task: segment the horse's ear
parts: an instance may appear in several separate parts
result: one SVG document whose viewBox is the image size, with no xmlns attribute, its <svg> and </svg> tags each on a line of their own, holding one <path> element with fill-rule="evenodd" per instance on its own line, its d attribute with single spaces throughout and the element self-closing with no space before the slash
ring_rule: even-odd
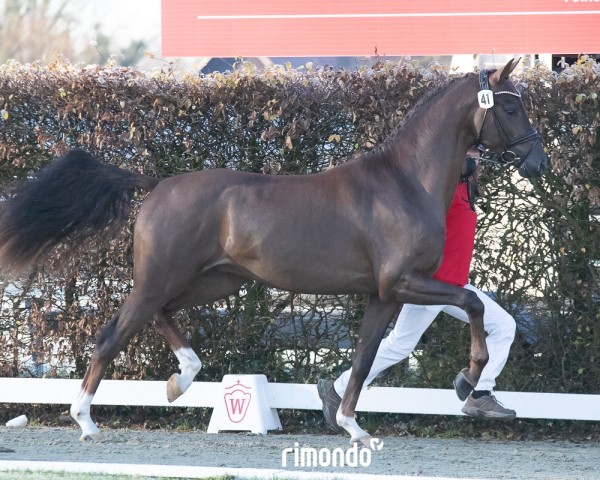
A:
<svg viewBox="0 0 600 480">
<path fill-rule="evenodd" d="M 491 86 L 495 85 L 502 80 L 508 79 L 509 76 L 519 63 L 521 59 L 520 57 L 518 58 L 514 58 L 509 61 L 501 70 L 497 70 L 492 73 L 489 78 L 489 82 Z"/>
</svg>

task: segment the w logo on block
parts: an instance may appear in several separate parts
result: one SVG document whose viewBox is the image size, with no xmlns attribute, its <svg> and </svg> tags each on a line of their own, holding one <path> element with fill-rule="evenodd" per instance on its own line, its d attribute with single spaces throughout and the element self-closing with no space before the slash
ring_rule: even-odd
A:
<svg viewBox="0 0 600 480">
<path fill-rule="evenodd" d="M 219 394 L 214 397 L 214 409 L 208 426 L 207 433 L 217 433 L 221 431 L 248 431 L 259 434 L 266 434 L 268 430 L 281 430 L 281 424 L 276 409 L 270 407 L 266 392 L 268 383 L 265 375 L 259 374 L 233 375 L 229 374 L 224 376 Z"/>
<path fill-rule="evenodd" d="M 242 384 L 239 378 L 236 383 L 229 387 L 225 387 L 225 392 L 224 399 L 227 413 L 230 421 L 234 423 L 240 423 L 245 418 L 252 396 L 250 392 L 252 388 Z"/>
</svg>

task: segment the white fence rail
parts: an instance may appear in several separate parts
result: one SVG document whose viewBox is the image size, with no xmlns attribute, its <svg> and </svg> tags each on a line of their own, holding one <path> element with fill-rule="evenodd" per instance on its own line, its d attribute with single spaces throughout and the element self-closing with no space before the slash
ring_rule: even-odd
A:
<svg viewBox="0 0 600 480">
<path fill-rule="evenodd" d="M 222 384 L 214 382 L 194 382 L 185 394 L 170 405 L 166 397 L 166 381 L 103 380 L 92 403 L 98 405 L 204 407 L 214 408 L 218 401 L 222 401 Z M 371 387 L 362 392 L 356 411 L 386 412 L 395 413 L 447 415 L 462 415 L 460 410 L 463 404 L 456 396 L 453 390 L 380 387 Z M 511 408 L 516 409 L 518 417 L 569 420 L 583 420 L 600 421 L 600 395 L 516 392 L 496 392 L 497 398 Z M 81 381 L 69 379 L 0 378 L 0 403 L 45 404 L 71 404 L 79 392 Z M 321 403 L 314 384 L 287 384 L 269 383 L 266 387 L 266 395 L 270 408 L 321 410 Z"/>
</svg>

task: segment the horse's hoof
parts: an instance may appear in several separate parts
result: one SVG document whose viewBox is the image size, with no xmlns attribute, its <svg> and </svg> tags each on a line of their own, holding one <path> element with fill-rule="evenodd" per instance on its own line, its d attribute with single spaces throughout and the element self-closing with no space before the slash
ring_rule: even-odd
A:
<svg viewBox="0 0 600 480">
<path fill-rule="evenodd" d="M 350 443 L 352 444 L 357 443 L 361 444 L 365 447 L 373 451 L 378 451 L 382 449 L 384 444 L 383 440 L 379 439 L 380 438 L 375 438 L 369 435 L 365 435 L 356 439 L 352 439 Z"/>
<path fill-rule="evenodd" d="M 105 438 L 103 434 L 99 432 L 95 432 L 97 433 L 83 433 L 79 440 L 82 442 L 100 442 L 105 440 Z"/>
<path fill-rule="evenodd" d="M 359 437 L 355 438 L 351 438 L 350 443 L 352 445 L 355 443 L 362 444 L 364 447 L 371 448 L 371 441 L 373 440 L 371 436 L 369 435 Z"/>
<path fill-rule="evenodd" d="M 456 394 L 461 401 L 465 401 L 474 388 L 476 382 L 474 380 L 468 368 L 465 368 L 459 372 L 453 382 Z"/>
<path fill-rule="evenodd" d="M 175 373 L 168 379 L 167 385 L 167 398 L 170 404 L 171 403 L 181 396 L 184 393 L 180 386 L 179 381 L 179 374 Z"/>
</svg>

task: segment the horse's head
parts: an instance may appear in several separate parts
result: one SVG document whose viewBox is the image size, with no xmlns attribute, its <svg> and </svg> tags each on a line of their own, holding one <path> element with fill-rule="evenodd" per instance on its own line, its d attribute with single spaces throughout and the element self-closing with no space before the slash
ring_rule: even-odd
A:
<svg viewBox="0 0 600 480">
<path fill-rule="evenodd" d="M 522 177 L 529 178 L 539 178 L 546 172 L 548 165 L 548 159 L 540 141 L 537 131 L 532 127 L 518 91 L 510 80 L 509 76 L 520 60 L 511 59 L 502 69 L 489 71 L 481 70 L 479 77 L 480 88 L 479 95 L 479 101 L 482 108 L 482 115 L 475 118 L 479 119 L 478 133 L 478 141 L 482 146 L 482 158 L 506 164 L 514 164 Z"/>
</svg>

